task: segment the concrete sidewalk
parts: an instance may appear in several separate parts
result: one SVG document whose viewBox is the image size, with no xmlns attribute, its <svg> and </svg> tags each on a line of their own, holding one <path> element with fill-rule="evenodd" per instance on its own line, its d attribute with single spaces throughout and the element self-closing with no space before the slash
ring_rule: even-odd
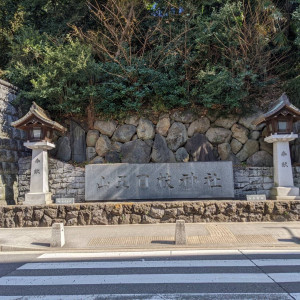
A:
<svg viewBox="0 0 300 300">
<path fill-rule="evenodd" d="M 175 228 L 175 224 L 147 224 L 143 225 L 123 225 L 89 226 L 65 227 L 65 233 L 66 243 L 63 248 L 50 248 L 51 234 L 51 228 L 24 228 L 0 229 L 0 243 L 1 251 L 33 250 L 36 251 L 79 250 L 96 251 L 137 250 L 144 249 L 155 250 L 183 248 L 183 246 L 176 246 L 174 242 Z M 184 248 L 202 249 L 256 249 L 263 248 L 280 249 L 289 248 L 300 249 L 300 222 L 268 222 L 264 223 L 198 223 L 186 224 L 187 244 Z"/>
</svg>

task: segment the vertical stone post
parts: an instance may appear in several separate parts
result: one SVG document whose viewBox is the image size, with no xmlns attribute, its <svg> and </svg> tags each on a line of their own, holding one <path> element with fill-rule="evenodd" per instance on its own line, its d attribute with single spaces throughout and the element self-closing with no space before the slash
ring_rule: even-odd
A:
<svg viewBox="0 0 300 300">
<path fill-rule="evenodd" d="M 54 223 L 52 226 L 52 237 L 50 245 L 52 247 L 63 247 L 65 244 L 65 240 L 64 225 L 61 223 Z"/>
<path fill-rule="evenodd" d="M 37 142 L 30 142 L 24 143 L 24 146 L 32 150 L 31 174 L 30 187 L 30 193 L 25 194 L 25 198 L 24 205 L 41 205 L 48 204 L 52 203 L 51 195 L 53 195 L 49 192 L 48 177 L 48 153 L 47 151 L 52 149 L 56 146 L 54 144 L 44 141 Z"/>
<path fill-rule="evenodd" d="M 299 188 L 294 186 L 291 161 L 290 153 L 289 142 L 297 138 L 299 135 L 291 133 L 292 134 L 281 135 L 283 134 L 273 134 L 265 138 L 265 141 L 269 143 L 273 143 L 273 152 L 274 174 L 274 187 L 271 191 L 271 197 L 276 200 L 296 200 L 300 199 L 299 194 Z"/>
<path fill-rule="evenodd" d="M 178 220 L 176 221 L 175 236 L 175 244 L 178 245 L 186 245 L 187 243 L 186 233 L 185 228 L 185 221 L 183 220 Z"/>
</svg>

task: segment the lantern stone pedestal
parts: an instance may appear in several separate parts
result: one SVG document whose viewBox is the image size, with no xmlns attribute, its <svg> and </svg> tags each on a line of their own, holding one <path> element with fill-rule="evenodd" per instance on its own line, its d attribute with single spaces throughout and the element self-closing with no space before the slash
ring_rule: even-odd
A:
<svg viewBox="0 0 300 300">
<path fill-rule="evenodd" d="M 31 178 L 30 185 L 30 192 L 26 194 L 24 204 L 27 205 L 43 205 L 52 203 L 51 194 L 49 191 L 48 180 L 48 155 L 47 151 L 55 148 L 55 145 L 51 142 L 54 130 L 64 133 L 67 129 L 53 120 L 51 120 L 47 113 L 39 106 L 34 101 L 28 113 L 20 119 L 11 123 L 11 125 L 18 129 L 24 130 L 27 134 L 28 141 L 23 145 L 32 150 Z"/>
<path fill-rule="evenodd" d="M 32 150 L 31 174 L 30 187 L 30 193 L 25 194 L 25 198 L 24 205 L 42 205 L 49 204 L 53 203 L 51 198 L 52 194 L 49 192 L 48 177 L 48 150 L 55 148 L 55 144 L 45 141 L 40 141 L 36 142 L 28 142 L 24 143 L 24 146 Z"/>
<path fill-rule="evenodd" d="M 271 189 L 271 198 L 277 200 L 300 200 L 299 192 L 299 188 L 294 186 L 292 170 L 291 161 L 290 155 L 289 142 L 299 137 L 297 136 L 299 135 L 291 133 L 292 134 L 273 134 L 265 138 L 264 140 L 269 143 L 273 143 L 273 152 L 274 174 L 274 183 L 275 187 Z"/>
</svg>

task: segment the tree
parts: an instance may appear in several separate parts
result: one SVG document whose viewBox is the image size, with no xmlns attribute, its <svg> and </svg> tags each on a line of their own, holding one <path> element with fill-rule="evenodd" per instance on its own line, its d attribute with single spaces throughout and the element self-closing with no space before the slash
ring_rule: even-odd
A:
<svg viewBox="0 0 300 300">
<path fill-rule="evenodd" d="M 92 121 L 94 113 L 103 113 L 109 115 L 126 114 L 130 111 L 154 110 L 163 111 L 178 107 L 220 109 L 224 112 L 238 112 L 247 111 L 254 105 L 265 105 L 280 94 L 284 85 L 293 96 L 299 93 L 299 62 L 295 62 L 294 53 L 299 50 L 299 34 L 297 25 L 299 21 L 299 5 L 284 1 L 249 0 L 235 1 L 219 0 L 213 1 L 197 0 L 145 1 L 102 0 L 78 1 L 22 0 L 16 1 L 0 0 L 7 6 L 0 16 L 3 32 L 2 37 L 5 41 L 5 55 L 1 63 L 7 79 L 21 88 L 23 99 L 30 101 L 34 99 L 52 112 L 57 112 L 62 115 L 87 113 Z"/>
</svg>

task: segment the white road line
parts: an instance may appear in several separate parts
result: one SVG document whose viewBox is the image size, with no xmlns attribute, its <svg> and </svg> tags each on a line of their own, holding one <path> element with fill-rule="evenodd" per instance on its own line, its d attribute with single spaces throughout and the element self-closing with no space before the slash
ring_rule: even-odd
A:
<svg viewBox="0 0 300 300">
<path fill-rule="evenodd" d="M 258 266 L 300 266 L 300 259 L 253 259 L 253 263 L 249 260 L 243 259 L 245 260 L 185 260 L 163 261 L 128 261 L 106 262 L 93 261 L 87 262 L 66 262 L 44 263 L 28 263 L 18 268 L 19 269 L 73 269 L 96 268 L 100 269 L 105 268 L 146 268 L 169 267 L 249 267 L 257 265 Z"/>
<path fill-rule="evenodd" d="M 282 283 L 285 282 L 299 282 L 300 285 L 300 273 L 268 273 L 269 276 L 274 279 L 274 281 Z"/>
<path fill-rule="evenodd" d="M 222 249 L 214 250 L 210 250 L 204 249 L 202 250 L 173 250 L 171 251 L 171 255 L 175 256 L 180 255 L 219 255 L 217 254 L 224 255 L 228 255 L 241 254 L 239 250 Z"/>
<path fill-rule="evenodd" d="M 118 257 L 133 257 L 156 256 L 166 256 L 205 255 L 225 255 L 258 254 L 300 254 L 300 250 L 209 250 L 172 250 L 150 251 L 133 251 L 127 252 L 123 251 L 115 252 L 80 252 L 66 253 L 62 252 L 52 253 L 45 253 L 38 257 L 39 259 L 48 258 L 89 258 L 93 257 L 97 258 Z"/>
<path fill-rule="evenodd" d="M 291 296 L 294 297 L 295 300 L 300 300 L 300 293 L 291 293 Z"/>
<path fill-rule="evenodd" d="M 23 286 L 34 285 L 82 285 L 87 284 L 91 285 L 104 284 L 142 284 L 177 283 L 274 283 L 267 275 L 259 273 L 207 273 L 205 274 L 139 274 L 117 275 L 81 275 L 59 276 L 9 276 L 0 278 L 0 286 L 12 286 L 19 285 Z M 282 283 L 282 278 L 295 278 L 295 273 L 283 274 L 284 276 L 277 276 Z"/>
<path fill-rule="evenodd" d="M 284 293 L 190 293 L 192 294 L 184 293 L 179 293 L 177 294 L 105 294 L 83 295 L 51 295 L 29 296 L 0 296 L 0 300 L 90 300 L 103 299 L 118 300 L 122 299 L 139 300 L 143 299 L 154 300 L 173 300 L 192 299 L 196 300 L 200 299 L 211 300 L 236 299 L 238 300 L 243 299 L 247 299 L 251 300 L 256 299 L 284 300 L 293 300 L 288 294 Z M 291 295 L 295 297 L 296 293 Z M 295 298 L 297 300 L 300 298 Z"/>
<path fill-rule="evenodd" d="M 37 258 L 77 258 L 104 257 L 102 258 L 111 257 L 132 257 L 155 256 L 169 256 L 192 255 L 233 255 L 242 255 L 238 250 L 181 250 L 163 250 L 161 251 L 146 251 L 114 252 L 83 252 L 65 253 L 61 252 L 53 253 L 45 253 Z"/>
<path fill-rule="evenodd" d="M 141 268 L 178 267 L 256 267 L 250 260 L 189 260 L 155 261 L 125 261 L 103 262 L 96 261 L 82 262 L 66 262 L 44 263 L 28 263 L 18 268 L 18 270 L 51 269 L 81 269 L 88 268 L 86 269 L 121 268 Z"/>
<path fill-rule="evenodd" d="M 300 250 L 271 250 L 263 249 L 261 250 L 240 250 L 240 253 L 247 254 L 300 254 Z"/>
<path fill-rule="evenodd" d="M 300 266 L 300 259 L 254 259 L 252 260 L 256 265 L 261 266 Z"/>
<path fill-rule="evenodd" d="M 147 256 L 170 256 L 172 252 L 168 251 L 146 251 L 144 252 L 100 252 L 94 253 L 96 252 L 70 253 L 45 253 L 37 258 L 40 258 L 38 259 L 51 258 L 49 259 L 56 258 L 89 258 L 93 257 L 97 258 L 118 257 L 127 257 L 136 256 L 140 257 Z"/>
</svg>

